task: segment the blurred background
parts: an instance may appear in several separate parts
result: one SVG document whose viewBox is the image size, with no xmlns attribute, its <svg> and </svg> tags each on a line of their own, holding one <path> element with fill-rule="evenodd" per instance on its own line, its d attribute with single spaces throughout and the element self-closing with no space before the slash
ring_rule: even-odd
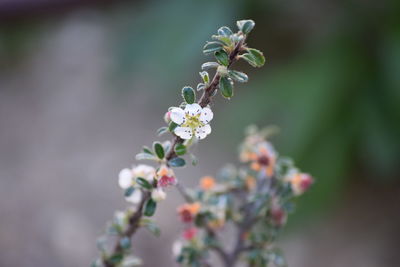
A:
<svg viewBox="0 0 400 267">
<path fill-rule="evenodd" d="M 281 134 L 273 140 L 281 154 L 292 156 L 302 170 L 313 174 L 318 181 L 299 203 L 281 242 L 291 267 L 399 266 L 400 210 L 400 1 L 340 0 L 207 1 L 171 0 L 167 1 L 33 0 L 0 0 L 0 266 L 88 266 L 97 253 L 94 242 L 115 210 L 127 207 L 117 184 L 117 175 L 120 169 L 131 165 L 142 145 L 149 145 L 157 138 L 155 130 L 164 124 L 162 116 L 169 106 L 179 103 L 181 86 L 199 83 L 200 64 L 210 60 L 202 55 L 202 45 L 219 27 L 225 25 L 236 29 L 235 20 L 253 18 L 257 25 L 249 39 L 249 45 L 263 51 L 267 59 L 266 67 L 254 70 L 244 64 L 237 64 L 236 68 L 248 72 L 250 79 L 248 84 L 236 86 L 235 97 L 230 101 L 219 98 L 213 105 L 215 117 L 212 123 L 213 132 L 195 151 L 199 157 L 199 165 L 177 171 L 180 181 L 189 186 L 195 185 L 201 175 L 214 175 L 225 162 L 236 162 L 237 144 L 241 141 L 244 126 L 254 123 L 260 126 L 275 124 L 281 128 Z M 182 200 L 172 188 L 156 215 L 163 236 L 156 238 L 144 230 L 135 237 L 134 252 L 145 260 L 145 266 L 175 266 L 169 245 L 181 231 L 174 209 Z"/>
</svg>

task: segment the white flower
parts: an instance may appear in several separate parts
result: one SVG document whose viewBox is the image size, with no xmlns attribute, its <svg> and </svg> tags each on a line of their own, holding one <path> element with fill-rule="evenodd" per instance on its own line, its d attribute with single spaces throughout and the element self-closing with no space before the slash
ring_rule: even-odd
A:
<svg viewBox="0 0 400 267">
<path fill-rule="evenodd" d="M 132 185 L 133 181 L 133 174 L 131 169 L 125 168 L 126 169 L 122 169 L 119 173 L 119 179 L 118 181 L 119 185 L 122 189 L 126 189 L 130 187 Z"/>
<path fill-rule="evenodd" d="M 130 196 L 126 197 L 125 196 L 125 200 L 134 204 L 139 204 L 142 199 L 142 194 L 141 190 L 137 189 L 135 189 Z"/>
<path fill-rule="evenodd" d="M 145 179 L 149 182 L 152 183 L 155 175 L 155 171 L 154 167 L 148 165 L 142 164 L 137 165 L 139 166 L 134 167 L 132 171 L 135 178 L 140 177 Z"/>
<path fill-rule="evenodd" d="M 211 128 L 209 124 L 213 117 L 213 113 L 209 107 L 201 108 L 200 104 L 194 104 L 187 104 L 184 110 L 180 108 L 174 108 L 171 110 L 170 117 L 173 122 L 179 125 L 179 126 L 175 128 L 174 133 L 178 136 L 184 139 L 190 139 L 193 137 L 193 133 L 198 139 L 204 139 L 207 135 L 211 133 Z"/>
<path fill-rule="evenodd" d="M 139 177 L 146 179 L 148 182 L 152 183 L 154 180 L 155 173 L 155 169 L 151 166 L 141 164 L 131 169 L 125 168 L 120 171 L 119 174 L 119 179 L 118 181 L 119 185 L 122 189 L 126 189 L 130 187 L 131 186 L 135 185 L 136 181 L 135 179 Z"/>
<path fill-rule="evenodd" d="M 162 190 L 162 188 L 157 188 L 152 191 L 152 195 L 151 196 L 154 201 L 158 202 L 166 199 L 166 195 L 165 191 Z"/>
</svg>

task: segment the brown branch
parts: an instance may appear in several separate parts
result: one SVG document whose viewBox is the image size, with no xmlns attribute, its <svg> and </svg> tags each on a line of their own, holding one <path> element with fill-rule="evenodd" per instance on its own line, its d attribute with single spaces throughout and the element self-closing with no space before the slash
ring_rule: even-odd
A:
<svg viewBox="0 0 400 267">
<path fill-rule="evenodd" d="M 127 229 L 123 234 L 118 237 L 115 245 L 113 251 L 110 256 L 119 254 L 124 252 L 120 244 L 122 239 L 126 237 L 131 239 L 139 227 L 140 221 L 143 215 L 143 209 L 145 204 L 151 197 L 150 192 L 145 192 L 142 199 L 136 212 L 131 215 L 129 219 L 129 225 Z M 215 93 L 218 88 L 221 77 L 217 70 L 214 76 L 211 83 L 204 90 L 202 96 L 198 102 L 199 105 L 203 108 L 210 104 L 211 100 Z M 229 55 L 229 61 L 228 68 L 236 61 L 237 57 L 242 50 L 244 43 L 244 39 L 239 41 L 233 50 Z M 175 135 L 172 141 L 171 149 L 167 154 L 165 158 L 167 162 L 177 156 L 174 150 L 174 148 L 177 144 L 181 144 L 185 141 L 183 139 Z M 116 263 L 110 262 L 109 258 L 103 258 L 103 262 L 106 267 L 115 267 Z M 228 255 L 221 249 L 217 248 L 216 250 L 224 260 L 228 259 Z M 216 234 L 212 228 L 208 229 L 213 236 L 216 237 Z"/>
</svg>

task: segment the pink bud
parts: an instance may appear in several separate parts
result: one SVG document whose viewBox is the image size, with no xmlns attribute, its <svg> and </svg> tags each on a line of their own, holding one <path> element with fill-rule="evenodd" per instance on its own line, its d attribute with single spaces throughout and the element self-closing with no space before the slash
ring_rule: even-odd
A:
<svg viewBox="0 0 400 267">
<path fill-rule="evenodd" d="M 180 213 L 181 220 L 186 223 L 189 223 L 193 221 L 193 217 L 189 210 L 182 210 Z"/>
<path fill-rule="evenodd" d="M 160 187 L 166 187 L 170 185 L 175 185 L 176 183 L 176 178 L 173 176 L 169 176 L 165 175 L 163 176 L 158 180 L 158 184 L 156 184 Z"/>
<path fill-rule="evenodd" d="M 189 228 L 185 230 L 184 230 L 183 234 L 183 238 L 186 240 L 191 240 L 195 237 L 197 233 L 197 229 L 194 227 L 190 227 L 192 228 Z"/>
<path fill-rule="evenodd" d="M 302 178 L 300 183 L 300 187 L 303 192 L 307 191 L 309 188 L 313 183 L 313 177 L 312 179 L 311 175 L 307 174 L 302 174 Z"/>
<path fill-rule="evenodd" d="M 273 207 L 270 212 L 273 224 L 278 225 L 276 226 L 281 226 L 285 224 L 287 216 L 283 209 L 279 207 Z"/>
<path fill-rule="evenodd" d="M 164 120 L 168 125 L 171 121 L 171 112 L 169 111 L 165 113 L 164 118 Z"/>
</svg>

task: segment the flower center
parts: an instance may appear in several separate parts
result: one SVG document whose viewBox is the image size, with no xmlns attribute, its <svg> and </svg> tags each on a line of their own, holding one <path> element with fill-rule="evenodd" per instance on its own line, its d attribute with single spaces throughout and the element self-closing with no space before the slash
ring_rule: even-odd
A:
<svg viewBox="0 0 400 267">
<path fill-rule="evenodd" d="M 199 121 L 200 114 L 193 116 L 189 114 L 185 114 L 186 121 L 185 122 L 182 126 L 185 127 L 190 127 L 191 129 L 195 129 L 199 127 L 203 126 L 203 122 L 202 124 L 200 120 Z"/>
<path fill-rule="evenodd" d="M 266 156 L 261 156 L 258 158 L 258 162 L 261 166 L 262 165 L 266 166 L 269 165 L 269 158 Z"/>
</svg>

